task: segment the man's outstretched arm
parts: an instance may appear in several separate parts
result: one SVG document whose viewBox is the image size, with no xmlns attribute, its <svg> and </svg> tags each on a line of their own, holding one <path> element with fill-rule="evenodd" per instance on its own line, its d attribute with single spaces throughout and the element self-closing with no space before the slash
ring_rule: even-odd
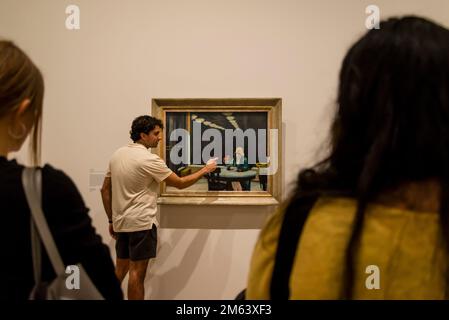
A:
<svg viewBox="0 0 449 320">
<path fill-rule="evenodd" d="M 182 189 L 187 188 L 195 183 L 206 174 L 214 171 L 215 170 L 217 165 L 215 161 L 213 161 L 198 171 L 194 173 L 184 177 L 178 177 L 174 172 L 170 175 L 164 180 L 168 186 L 177 187 L 175 188 Z"/>
</svg>

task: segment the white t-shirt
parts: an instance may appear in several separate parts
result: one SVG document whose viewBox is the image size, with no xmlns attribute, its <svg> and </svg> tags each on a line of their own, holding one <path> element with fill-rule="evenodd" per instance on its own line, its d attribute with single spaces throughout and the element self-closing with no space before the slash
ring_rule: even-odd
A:
<svg viewBox="0 0 449 320">
<path fill-rule="evenodd" d="M 111 177 L 112 189 L 112 213 L 113 227 L 115 232 L 133 232 L 151 229 L 153 225 L 159 226 L 156 216 L 157 210 L 157 198 L 159 190 L 159 183 L 167 178 L 172 172 L 160 157 L 152 153 L 144 146 L 138 143 L 131 143 L 119 149 L 112 155 L 106 176 Z"/>
</svg>

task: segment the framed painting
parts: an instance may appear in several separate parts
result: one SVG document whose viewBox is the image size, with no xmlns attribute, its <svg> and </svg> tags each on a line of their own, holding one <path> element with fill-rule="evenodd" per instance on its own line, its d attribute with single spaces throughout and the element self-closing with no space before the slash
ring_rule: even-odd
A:
<svg viewBox="0 0 449 320">
<path fill-rule="evenodd" d="M 221 205 L 276 205 L 280 202 L 282 190 L 282 172 L 281 157 L 282 135 L 281 110 L 282 102 L 280 98 L 264 98 L 260 99 L 152 99 L 152 115 L 162 120 L 164 125 L 163 138 L 156 151 L 172 171 L 182 178 L 201 169 L 209 159 L 216 158 L 218 168 L 213 172 L 206 175 L 193 185 L 181 190 L 161 184 L 160 204 L 198 204 Z"/>
</svg>

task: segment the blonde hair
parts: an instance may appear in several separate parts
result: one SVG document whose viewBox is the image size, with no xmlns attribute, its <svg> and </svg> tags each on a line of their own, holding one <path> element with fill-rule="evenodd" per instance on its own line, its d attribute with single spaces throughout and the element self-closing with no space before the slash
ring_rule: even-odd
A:
<svg viewBox="0 0 449 320">
<path fill-rule="evenodd" d="M 41 122 L 44 92 L 44 83 L 42 75 L 40 71 L 26 54 L 11 41 L 4 40 L 0 40 L 0 118 L 5 116 L 16 110 L 25 99 L 29 99 L 30 103 L 29 110 L 34 112 L 35 118 L 33 129 L 30 137 L 31 151 L 31 160 L 34 165 L 40 165 L 41 149 Z"/>
</svg>

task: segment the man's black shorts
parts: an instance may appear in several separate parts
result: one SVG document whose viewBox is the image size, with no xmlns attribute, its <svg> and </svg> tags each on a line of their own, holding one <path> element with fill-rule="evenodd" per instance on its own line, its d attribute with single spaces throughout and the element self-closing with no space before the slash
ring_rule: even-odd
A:
<svg viewBox="0 0 449 320">
<path fill-rule="evenodd" d="M 132 232 L 117 232 L 116 248 L 117 258 L 122 259 L 129 259 L 133 261 L 154 258 L 156 257 L 157 237 L 157 227 L 153 223 L 152 229 L 140 231 Z"/>
</svg>

